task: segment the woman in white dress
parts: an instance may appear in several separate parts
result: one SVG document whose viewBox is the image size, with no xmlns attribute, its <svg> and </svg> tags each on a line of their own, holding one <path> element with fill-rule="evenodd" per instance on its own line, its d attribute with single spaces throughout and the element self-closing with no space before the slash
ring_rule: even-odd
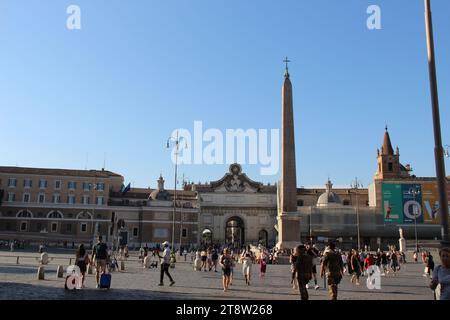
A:
<svg viewBox="0 0 450 320">
<path fill-rule="evenodd" d="M 243 274 L 244 276 L 246 281 L 246 285 L 250 285 L 251 276 L 252 264 L 252 253 L 250 250 L 250 248 L 246 248 L 248 249 L 244 250 L 241 256 L 241 261 L 243 264 Z"/>
</svg>

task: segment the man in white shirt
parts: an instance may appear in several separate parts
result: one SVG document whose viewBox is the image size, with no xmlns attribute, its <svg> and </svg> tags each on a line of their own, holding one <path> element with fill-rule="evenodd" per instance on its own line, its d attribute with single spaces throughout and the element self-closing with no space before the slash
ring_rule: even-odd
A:
<svg viewBox="0 0 450 320">
<path fill-rule="evenodd" d="M 170 286 L 172 286 L 175 282 L 172 278 L 169 272 L 170 260 L 170 252 L 169 243 L 166 241 L 162 244 L 164 249 L 162 257 L 158 252 L 158 255 L 161 260 L 161 266 L 160 281 L 159 286 L 163 286 L 164 284 L 163 283 L 164 273 L 167 275 L 170 281 Z"/>
</svg>

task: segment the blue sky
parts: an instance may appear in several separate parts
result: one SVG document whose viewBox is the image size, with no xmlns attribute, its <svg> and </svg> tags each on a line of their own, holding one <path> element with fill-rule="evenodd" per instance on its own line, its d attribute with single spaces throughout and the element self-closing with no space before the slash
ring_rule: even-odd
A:
<svg viewBox="0 0 450 320">
<path fill-rule="evenodd" d="M 130 1 L 108 0 L 0 0 L 0 113 L 2 137 L 0 165 L 10 165 L 83 169 L 86 165 L 91 169 L 101 169 L 106 152 L 106 168 L 124 175 L 126 181 L 140 187 L 154 186 L 161 171 L 172 188 L 174 165 L 164 143 L 175 128 L 193 129 L 194 120 L 202 120 L 204 127 L 221 129 L 279 128 L 281 120 L 281 88 L 284 70 L 283 59 L 286 54 L 291 59 L 290 72 L 293 85 L 298 186 L 322 186 L 329 175 L 337 186 L 348 186 L 356 175 L 365 186 L 371 181 L 376 168 L 376 149 L 381 146 L 385 124 L 388 124 L 393 146 L 399 146 L 402 164 L 410 163 L 418 176 L 435 176 L 432 126 L 424 20 L 422 0 L 273 1 L 269 0 L 138 0 Z M 432 0 L 433 9 L 443 142 L 450 145 L 450 36 L 450 1 Z M 179 172 L 195 182 L 217 180 L 228 170 L 228 165 L 180 165 Z M 66 8 L 71 4 L 80 5 L 82 30 L 69 31 L 66 27 Z M 371 3 L 381 6 L 382 30 L 368 30 L 366 9 Z M 260 165 L 244 165 L 243 170 L 254 180 L 274 183 L 279 176 L 259 176 Z"/>
</svg>

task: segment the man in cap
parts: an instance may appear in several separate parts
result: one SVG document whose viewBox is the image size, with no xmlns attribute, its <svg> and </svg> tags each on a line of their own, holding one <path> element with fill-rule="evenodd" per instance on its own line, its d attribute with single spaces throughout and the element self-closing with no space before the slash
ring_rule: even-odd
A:
<svg viewBox="0 0 450 320">
<path fill-rule="evenodd" d="M 164 284 L 163 283 L 164 273 L 167 275 L 170 281 L 170 286 L 172 286 L 175 282 L 172 278 L 169 272 L 170 261 L 171 255 L 169 245 L 170 244 L 166 241 L 162 243 L 162 245 L 164 249 L 162 257 L 158 252 L 158 255 L 161 260 L 161 266 L 160 281 L 159 286 L 163 286 Z"/>
</svg>

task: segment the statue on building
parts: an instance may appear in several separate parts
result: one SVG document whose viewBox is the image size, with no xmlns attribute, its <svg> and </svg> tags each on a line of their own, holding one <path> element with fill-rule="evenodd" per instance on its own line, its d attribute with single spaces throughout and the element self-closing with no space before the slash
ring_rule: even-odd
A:
<svg viewBox="0 0 450 320">
<path fill-rule="evenodd" d="M 403 235 L 403 229 L 401 228 L 399 228 L 400 239 L 399 240 L 399 251 L 401 252 L 405 252 L 406 250 L 406 241 Z"/>
</svg>

